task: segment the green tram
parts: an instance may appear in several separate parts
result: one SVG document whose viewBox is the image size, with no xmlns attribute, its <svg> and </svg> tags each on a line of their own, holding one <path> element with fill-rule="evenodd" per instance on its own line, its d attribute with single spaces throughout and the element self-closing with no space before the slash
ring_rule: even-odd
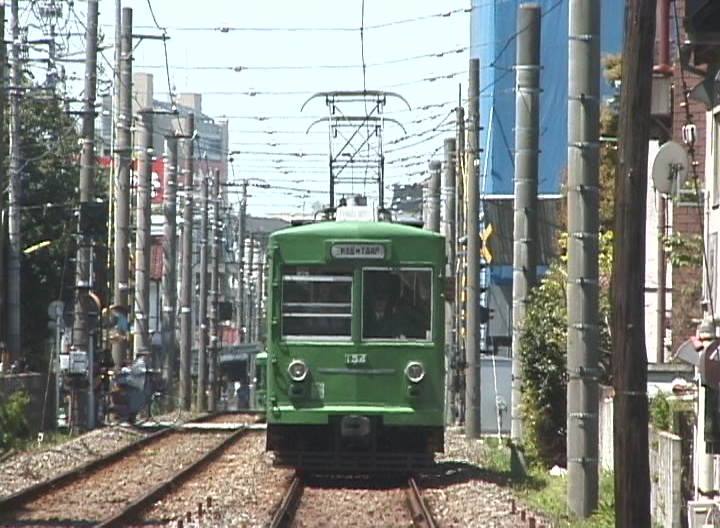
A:
<svg viewBox="0 0 720 528">
<path fill-rule="evenodd" d="M 339 221 L 327 220 L 287 228 L 274 233 L 269 237 L 267 369 L 267 450 L 274 452 L 274 465 L 302 470 L 353 472 L 376 471 L 409 471 L 434 464 L 434 453 L 444 451 L 444 343 L 445 243 L 442 235 L 413 226 L 385 221 Z"/>
</svg>

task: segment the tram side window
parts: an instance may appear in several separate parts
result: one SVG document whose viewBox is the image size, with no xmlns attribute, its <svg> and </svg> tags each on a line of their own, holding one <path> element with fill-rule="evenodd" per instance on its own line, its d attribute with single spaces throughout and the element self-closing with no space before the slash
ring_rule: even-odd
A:
<svg viewBox="0 0 720 528">
<path fill-rule="evenodd" d="M 368 269 L 363 270 L 363 339 L 393 339 L 430 340 L 432 336 L 431 331 L 432 309 L 432 271 L 428 269 Z"/>
<path fill-rule="evenodd" d="M 351 336 L 352 304 L 352 272 L 331 270 L 319 267 L 315 268 L 290 268 L 285 271 L 282 284 L 282 334 L 285 339 L 349 340 Z"/>
</svg>

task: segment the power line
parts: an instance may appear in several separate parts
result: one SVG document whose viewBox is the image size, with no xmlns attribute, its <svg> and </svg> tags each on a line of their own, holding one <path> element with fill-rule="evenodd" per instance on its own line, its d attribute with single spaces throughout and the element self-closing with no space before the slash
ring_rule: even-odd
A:
<svg viewBox="0 0 720 528">
<path fill-rule="evenodd" d="M 357 27 L 252 27 L 230 26 L 176 26 L 167 28 L 175 31 L 192 32 L 218 32 L 222 33 L 239 32 L 353 32 L 357 31 Z M 450 11 L 421 16 L 413 18 L 388 22 L 380 24 L 366 26 L 365 30 L 374 30 L 394 27 L 396 26 L 437 18 L 447 18 L 453 15 L 470 13 L 473 8 L 460 8 Z M 136 26 L 137 29 L 152 29 L 152 26 L 141 26 Z"/>
</svg>

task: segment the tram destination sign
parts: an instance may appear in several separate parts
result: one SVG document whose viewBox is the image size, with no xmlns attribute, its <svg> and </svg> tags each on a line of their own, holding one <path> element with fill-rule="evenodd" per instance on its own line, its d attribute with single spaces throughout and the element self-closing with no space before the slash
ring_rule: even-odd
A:
<svg viewBox="0 0 720 528">
<path fill-rule="evenodd" d="M 375 259 L 380 260 L 385 258 L 385 248 L 384 244 L 366 243 L 336 243 L 331 246 L 331 256 L 336 259 Z"/>
</svg>

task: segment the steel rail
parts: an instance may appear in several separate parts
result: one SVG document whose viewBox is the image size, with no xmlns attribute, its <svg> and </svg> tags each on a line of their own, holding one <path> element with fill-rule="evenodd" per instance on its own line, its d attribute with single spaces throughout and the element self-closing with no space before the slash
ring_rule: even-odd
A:
<svg viewBox="0 0 720 528">
<path fill-rule="evenodd" d="M 304 487 L 300 477 L 296 475 L 293 479 L 291 484 L 287 492 L 267 527 L 270 528 L 282 528 L 290 525 L 295 515 L 298 504 L 303 493 Z"/>
<path fill-rule="evenodd" d="M 420 528 L 436 528 L 437 525 L 430 512 L 425 502 L 414 478 L 411 477 L 408 482 L 407 494 L 408 496 L 408 505 L 412 515 L 413 526 Z"/>
<path fill-rule="evenodd" d="M 97 528 L 112 528 L 126 526 L 128 522 L 136 520 L 143 511 L 186 481 L 199 471 L 207 464 L 217 459 L 231 446 L 237 441 L 248 433 L 249 429 L 239 429 L 192 464 L 183 469 L 167 480 L 144 494 L 128 505 L 121 511 L 94 525 Z"/>
<path fill-rule="evenodd" d="M 100 470 L 103 466 L 108 465 L 121 459 L 145 446 L 163 438 L 177 429 L 172 427 L 165 427 L 158 431 L 125 446 L 105 456 L 95 459 L 50 479 L 40 482 L 0 499 L 0 512 L 7 513 L 15 509 L 20 505 L 30 502 L 55 489 L 80 480 L 87 475 Z M 184 423 L 201 423 L 213 420 L 218 415 L 202 415 Z"/>
</svg>

